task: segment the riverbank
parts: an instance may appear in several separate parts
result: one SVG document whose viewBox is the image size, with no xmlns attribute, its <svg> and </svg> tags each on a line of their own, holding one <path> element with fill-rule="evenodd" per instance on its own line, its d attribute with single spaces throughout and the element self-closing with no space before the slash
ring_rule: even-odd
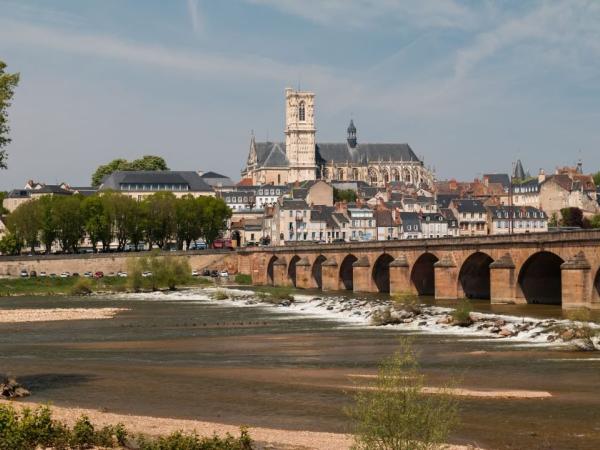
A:
<svg viewBox="0 0 600 450">
<path fill-rule="evenodd" d="M 182 431 L 208 437 L 213 435 L 224 436 L 228 433 L 234 436 L 239 435 L 239 427 L 220 423 L 201 421 L 110 413 L 88 408 L 71 408 L 52 406 L 51 408 L 54 418 L 71 426 L 83 415 L 87 416 L 94 425 L 99 427 L 108 426 L 120 423 L 131 433 L 148 435 L 153 437 L 167 435 L 177 431 Z M 248 430 L 251 438 L 257 443 L 257 447 L 261 449 L 295 450 L 330 449 L 342 450 L 349 449 L 352 443 L 352 437 L 344 434 L 306 431 L 294 431 L 279 429 L 259 427 L 250 427 Z M 25 407 L 34 408 L 44 405 L 32 402 L 18 403 L 0 400 L 0 404 L 8 404 L 20 409 Z M 452 445 L 439 450 L 476 450 L 472 447 Z"/>
<path fill-rule="evenodd" d="M 128 308 L 53 308 L 51 309 L 0 309 L 0 323 L 18 323 L 41 322 L 58 321 L 111 319 L 117 314 L 124 311 L 128 311 Z"/>
<path fill-rule="evenodd" d="M 10 278 L 0 278 L 0 297 L 25 296 L 49 296 L 80 295 L 81 293 L 77 288 L 78 284 L 84 283 L 91 293 L 100 294 L 107 294 L 128 292 L 128 278 L 115 276 L 107 276 L 100 278 L 87 278 L 70 276 L 65 278 L 59 277 Z M 212 281 L 203 277 L 192 277 L 185 283 L 186 287 L 195 287 L 213 285 Z"/>
</svg>

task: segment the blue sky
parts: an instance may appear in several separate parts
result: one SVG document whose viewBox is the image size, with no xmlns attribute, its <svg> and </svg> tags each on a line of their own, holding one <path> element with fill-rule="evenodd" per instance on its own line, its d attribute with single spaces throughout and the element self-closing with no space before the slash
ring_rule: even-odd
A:
<svg viewBox="0 0 600 450">
<path fill-rule="evenodd" d="M 9 171 L 0 172 L 0 190 L 21 186 L 29 178 L 50 183 L 66 181 L 74 185 L 87 184 L 94 167 L 117 157 L 133 158 L 146 154 L 164 155 L 172 169 L 215 170 L 237 178 L 247 156 L 251 129 L 259 140 L 283 140 L 283 90 L 288 85 L 316 92 L 318 141 L 343 141 L 350 116 L 357 125 L 359 142 L 406 142 L 435 169 L 438 177 L 469 179 L 489 171 L 509 171 L 513 160 L 520 157 L 531 172 L 577 162 L 580 157 L 587 172 L 600 168 L 600 1 L 570 0 L 555 1 L 351 0 L 30 0 L 0 0 L 0 58 L 22 77 L 10 114 L 13 142 L 10 147 Z"/>
</svg>

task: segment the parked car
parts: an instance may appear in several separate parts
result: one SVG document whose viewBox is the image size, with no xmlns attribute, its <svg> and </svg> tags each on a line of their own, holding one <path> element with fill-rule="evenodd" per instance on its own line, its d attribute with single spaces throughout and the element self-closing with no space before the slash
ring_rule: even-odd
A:
<svg viewBox="0 0 600 450">
<path fill-rule="evenodd" d="M 219 275 L 219 271 L 217 270 L 212 270 L 210 274 L 211 277 L 218 277 Z"/>
<path fill-rule="evenodd" d="M 246 243 L 246 247 L 255 247 L 257 245 L 256 242 L 250 241 Z"/>
<path fill-rule="evenodd" d="M 103 278 L 104 277 L 104 273 L 101 271 L 96 271 L 94 275 L 94 278 L 99 279 L 99 278 Z"/>
<path fill-rule="evenodd" d="M 146 271 L 142 273 L 142 277 L 146 278 L 147 277 L 151 277 L 153 275 L 152 272 L 148 271 Z"/>
<path fill-rule="evenodd" d="M 202 273 L 203 276 L 210 276 L 211 274 L 211 273 L 210 269 L 206 268 L 205 268 Z"/>
<path fill-rule="evenodd" d="M 83 276 L 87 278 L 91 278 L 95 275 L 90 271 L 86 271 Z"/>
<path fill-rule="evenodd" d="M 121 271 L 117 273 L 117 276 L 121 278 L 127 278 L 128 275 L 127 272 Z"/>
<path fill-rule="evenodd" d="M 35 270 L 31 270 L 33 271 L 30 271 L 29 276 L 32 277 L 37 277 L 37 272 Z"/>
<path fill-rule="evenodd" d="M 193 270 L 191 274 L 193 278 L 194 277 L 198 277 L 200 274 L 201 273 L 197 270 Z"/>
<path fill-rule="evenodd" d="M 52 273 L 48 276 L 51 278 L 55 278 L 58 276 L 54 273 Z"/>
<path fill-rule="evenodd" d="M 78 277 L 80 276 L 78 272 L 74 272 L 73 274 L 72 272 L 72 277 Z"/>
<path fill-rule="evenodd" d="M 28 274 L 27 270 L 23 269 L 20 272 L 20 276 L 21 278 L 25 278 L 29 277 L 29 272 Z"/>
<path fill-rule="evenodd" d="M 47 273 L 44 271 L 43 271 L 39 273 L 39 277 L 47 277 Z"/>
<path fill-rule="evenodd" d="M 62 272 L 60 276 L 62 278 L 67 278 L 71 276 L 70 272 Z"/>
<path fill-rule="evenodd" d="M 213 248 L 216 249 L 233 249 L 232 239 L 216 239 L 213 243 Z"/>
<path fill-rule="evenodd" d="M 219 276 L 222 277 L 228 277 L 229 275 L 228 271 L 227 270 L 223 270 L 219 272 Z"/>
</svg>

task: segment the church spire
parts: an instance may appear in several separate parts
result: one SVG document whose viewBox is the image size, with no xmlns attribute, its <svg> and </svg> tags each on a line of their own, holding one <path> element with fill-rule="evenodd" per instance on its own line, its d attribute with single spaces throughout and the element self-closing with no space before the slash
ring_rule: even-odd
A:
<svg viewBox="0 0 600 450">
<path fill-rule="evenodd" d="M 357 131 L 353 121 L 353 119 L 351 119 L 349 125 L 347 129 L 347 140 L 349 147 L 354 148 L 356 147 L 357 143 L 357 137 L 356 135 Z"/>
</svg>

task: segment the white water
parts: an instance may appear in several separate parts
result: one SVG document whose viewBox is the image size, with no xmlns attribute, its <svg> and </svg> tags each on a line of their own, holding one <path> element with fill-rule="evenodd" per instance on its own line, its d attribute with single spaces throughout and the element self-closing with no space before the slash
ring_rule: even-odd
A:
<svg viewBox="0 0 600 450">
<path fill-rule="evenodd" d="M 472 317 L 476 320 L 475 324 L 468 327 L 457 326 L 437 322 L 452 312 L 453 308 L 425 305 L 421 305 L 421 313 L 412 321 L 405 323 L 376 326 L 371 323 L 371 316 L 377 310 L 382 310 L 389 306 L 392 302 L 359 299 L 339 296 L 325 296 L 298 294 L 293 294 L 294 301 L 288 306 L 276 305 L 260 301 L 253 290 L 236 288 L 210 287 L 171 292 L 162 292 L 118 295 L 125 298 L 152 299 L 192 302 L 209 302 L 217 304 L 225 304 L 238 307 L 261 307 L 275 313 L 293 314 L 299 317 L 314 317 L 337 321 L 343 326 L 378 328 L 390 330 L 394 329 L 417 333 L 453 335 L 466 337 L 470 336 L 476 340 L 502 340 L 521 346 L 573 346 L 575 341 L 565 342 L 557 334 L 553 327 L 568 327 L 581 326 L 581 323 L 568 320 L 531 318 L 499 314 L 471 313 Z M 495 321 L 504 321 L 499 327 L 516 334 L 506 337 L 490 331 Z M 216 300 L 212 297 L 217 290 L 223 291 L 232 298 L 225 300 Z M 593 328 L 600 328 L 597 324 L 586 324 Z M 598 338 L 594 338 L 596 346 L 599 346 Z M 485 329 L 480 325 L 492 324 Z"/>
</svg>

